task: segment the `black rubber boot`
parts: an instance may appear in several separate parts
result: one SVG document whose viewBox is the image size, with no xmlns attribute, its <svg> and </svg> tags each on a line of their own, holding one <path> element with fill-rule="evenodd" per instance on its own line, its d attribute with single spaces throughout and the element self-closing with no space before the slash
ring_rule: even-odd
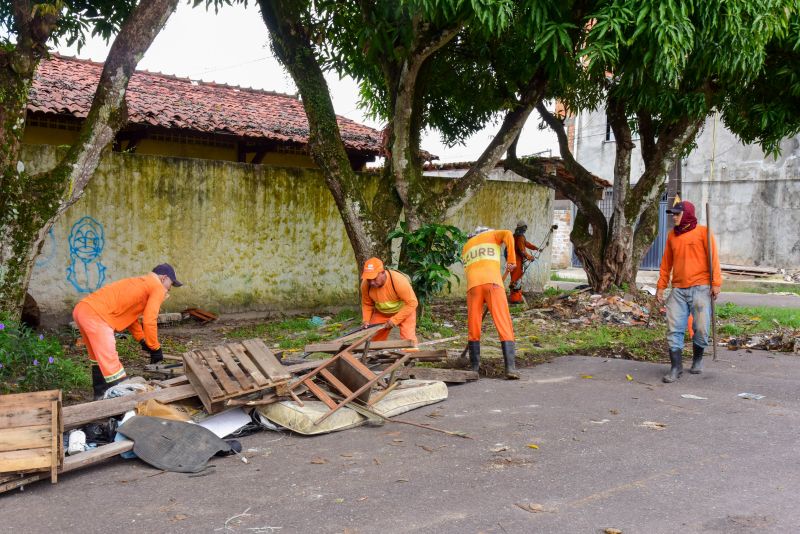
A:
<svg viewBox="0 0 800 534">
<path fill-rule="evenodd" d="M 469 357 L 471 366 L 471 370 L 475 372 L 479 372 L 480 356 L 480 341 L 468 341 L 468 345 Z"/>
<path fill-rule="evenodd" d="M 101 399 L 107 388 L 105 384 L 105 381 L 101 371 L 98 364 L 92 364 L 91 367 L 93 390 L 93 397 L 95 401 Z"/>
<path fill-rule="evenodd" d="M 512 380 L 521 378 L 515 367 L 515 341 L 502 341 L 501 345 L 504 358 L 506 379 Z"/>
<path fill-rule="evenodd" d="M 688 373 L 695 374 L 701 374 L 703 370 L 703 362 L 704 348 L 697 345 L 693 343 L 693 356 L 692 365 Z"/>
<path fill-rule="evenodd" d="M 663 377 L 663 382 L 668 383 L 674 382 L 681 376 L 683 371 L 682 360 L 682 349 L 670 349 L 669 353 L 671 364 L 670 372 Z"/>
</svg>

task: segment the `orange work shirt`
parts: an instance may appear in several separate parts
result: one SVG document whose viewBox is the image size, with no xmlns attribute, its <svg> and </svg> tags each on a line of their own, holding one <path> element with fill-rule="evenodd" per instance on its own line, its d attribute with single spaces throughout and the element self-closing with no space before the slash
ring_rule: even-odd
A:
<svg viewBox="0 0 800 534">
<path fill-rule="evenodd" d="M 708 230 L 706 226 L 697 225 L 694 229 L 677 236 L 674 231 L 669 231 L 660 269 L 660 275 L 657 287 L 664 290 L 669 285 L 671 273 L 672 287 L 685 288 L 701 285 L 710 285 L 709 266 L 707 246 L 708 240 Z M 713 271 L 714 287 L 722 287 L 722 278 L 716 241 L 712 234 Z"/>
<path fill-rule="evenodd" d="M 157 319 L 161 305 L 165 299 L 167 292 L 155 272 L 147 275 L 119 280 L 105 286 L 81 300 L 89 305 L 100 317 L 116 331 L 128 329 L 137 341 L 144 339 L 149 348 L 155 350 L 160 348 L 157 332 Z M 142 315 L 142 325 L 137 321 Z"/>
<path fill-rule="evenodd" d="M 515 247 L 515 251 L 518 256 L 523 256 L 529 261 L 533 259 L 532 255 L 527 253 L 527 249 L 534 250 L 538 250 L 537 246 L 527 241 L 524 234 L 514 235 Z"/>
<path fill-rule="evenodd" d="M 468 240 L 462 250 L 462 260 L 464 264 L 467 281 L 467 290 L 479 285 L 490 284 L 503 285 L 501 244 L 505 244 L 508 256 L 506 261 L 510 264 L 516 264 L 516 254 L 514 248 L 514 236 L 510 230 L 490 230 L 479 234 Z"/>
<path fill-rule="evenodd" d="M 371 288 L 366 280 L 362 280 L 361 286 L 362 315 L 364 324 L 370 322 L 376 308 L 381 313 L 388 316 L 392 316 L 392 323 L 399 326 L 407 317 L 416 312 L 418 301 L 409 280 L 406 275 L 397 271 L 386 269 L 387 280 L 381 288 Z"/>
</svg>

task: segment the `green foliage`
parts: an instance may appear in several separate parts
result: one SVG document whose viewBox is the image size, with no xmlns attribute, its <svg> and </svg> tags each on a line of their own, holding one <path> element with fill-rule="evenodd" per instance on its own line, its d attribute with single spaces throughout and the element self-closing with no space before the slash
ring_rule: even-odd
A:
<svg viewBox="0 0 800 534">
<path fill-rule="evenodd" d="M 441 335 L 441 337 L 451 337 L 457 334 L 453 327 L 444 325 L 442 320 L 429 312 L 425 312 L 422 316 L 418 317 L 417 324 L 417 332 L 426 337 L 433 337 L 433 334 L 437 333 Z"/>
<path fill-rule="evenodd" d="M 107 40 L 117 32 L 124 21 L 138 3 L 137 0 L 40 0 L 35 4 L 34 12 L 60 12 L 55 31 L 51 38 L 57 45 L 62 39 L 69 45 L 77 44 L 79 49 L 84 45 L 87 35 L 100 36 Z M 12 0 L 0 0 L 0 33 L 8 37 L 1 38 L 7 44 L 16 33 L 13 17 Z"/>
<path fill-rule="evenodd" d="M 0 393 L 12 393 L 56 389 L 69 390 L 88 387 L 91 382 L 87 367 L 80 365 L 64 356 L 63 350 L 57 339 L 39 334 L 15 321 L 0 316 Z"/>
<path fill-rule="evenodd" d="M 466 241 L 466 234 L 454 226 L 435 224 L 424 225 L 415 231 L 409 232 L 405 223 L 401 223 L 400 227 L 389 234 L 388 239 L 402 238 L 402 248 L 398 270 L 410 276 L 413 288 L 419 301 L 424 304 L 446 288 L 450 290 L 452 286 L 451 278 L 455 276 L 447 268 L 460 260 L 461 249 Z"/>
<path fill-rule="evenodd" d="M 759 333 L 771 331 L 778 327 L 783 327 L 795 329 L 800 329 L 800 309 L 792 308 L 764 307 L 745 307 L 736 305 L 732 303 L 727 303 L 716 307 L 717 318 L 737 327 L 728 329 L 731 335 Z M 720 327 L 720 333 L 725 325 L 723 323 Z"/>
</svg>

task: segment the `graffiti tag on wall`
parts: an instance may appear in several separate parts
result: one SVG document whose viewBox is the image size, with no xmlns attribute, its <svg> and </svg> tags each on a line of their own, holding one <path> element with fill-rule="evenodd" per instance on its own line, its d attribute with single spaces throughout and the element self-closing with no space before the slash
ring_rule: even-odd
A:
<svg viewBox="0 0 800 534">
<path fill-rule="evenodd" d="M 104 230 L 101 224 L 91 217 L 85 216 L 76 222 L 72 227 L 69 237 L 70 264 L 67 270 L 67 279 L 79 293 L 90 293 L 100 288 L 104 284 L 106 267 L 99 261 L 104 247 Z"/>
</svg>

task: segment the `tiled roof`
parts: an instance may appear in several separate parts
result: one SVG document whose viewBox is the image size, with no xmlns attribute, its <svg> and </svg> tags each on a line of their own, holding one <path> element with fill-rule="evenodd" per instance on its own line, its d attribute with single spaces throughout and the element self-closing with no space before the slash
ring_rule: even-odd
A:
<svg viewBox="0 0 800 534">
<path fill-rule="evenodd" d="M 131 78 L 126 96 L 130 124 L 188 130 L 207 133 L 226 134 L 256 139 L 260 138 L 281 142 L 307 144 L 309 135 L 307 119 L 301 101 L 294 96 L 212 83 L 198 82 L 163 74 L 138 71 Z M 50 59 L 42 61 L 33 82 L 28 105 L 29 111 L 86 118 L 104 64 L 55 55 Z M 338 122 L 344 143 L 348 150 L 377 155 L 381 154 L 381 135 L 378 131 L 340 116 Z"/>
</svg>

